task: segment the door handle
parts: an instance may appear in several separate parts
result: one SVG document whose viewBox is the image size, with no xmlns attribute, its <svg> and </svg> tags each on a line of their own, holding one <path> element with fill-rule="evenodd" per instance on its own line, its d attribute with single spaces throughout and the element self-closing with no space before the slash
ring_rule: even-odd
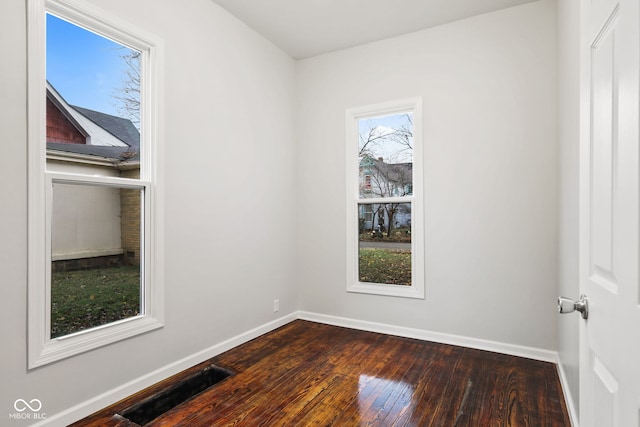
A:
<svg viewBox="0 0 640 427">
<path fill-rule="evenodd" d="M 580 312 L 583 319 L 588 319 L 588 300 L 585 294 L 581 294 L 579 300 L 577 301 L 564 297 L 558 297 L 558 312 L 562 314 L 569 313 L 576 311 Z"/>
</svg>

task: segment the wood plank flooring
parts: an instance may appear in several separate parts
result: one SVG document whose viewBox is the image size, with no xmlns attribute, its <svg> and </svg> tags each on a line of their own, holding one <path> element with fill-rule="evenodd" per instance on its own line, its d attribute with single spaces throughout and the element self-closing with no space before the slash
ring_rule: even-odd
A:
<svg viewBox="0 0 640 427">
<path fill-rule="evenodd" d="M 115 404 L 79 422 L 74 426 L 134 426 L 138 425 L 120 415 L 137 402 L 150 398 L 189 376 L 194 371 L 213 364 L 234 374 L 149 422 L 147 426 L 462 426 L 570 426 L 555 364 L 489 352 L 296 320 L 283 327 L 222 354 Z"/>
</svg>

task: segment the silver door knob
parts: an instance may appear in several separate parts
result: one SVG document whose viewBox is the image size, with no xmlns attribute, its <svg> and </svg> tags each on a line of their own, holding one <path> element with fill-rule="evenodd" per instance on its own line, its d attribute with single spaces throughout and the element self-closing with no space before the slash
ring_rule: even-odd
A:
<svg viewBox="0 0 640 427">
<path fill-rule="evenodd" d="M 582 294 L 577 302 L 573 300 L 565 297 L 558 297 L 558 309 L 559 313 L 563 314 L 572 312 L 577 311 L 581 313 L 583 319 L 588 319 L 588 301 L 586 295 Z"/>
</svg>

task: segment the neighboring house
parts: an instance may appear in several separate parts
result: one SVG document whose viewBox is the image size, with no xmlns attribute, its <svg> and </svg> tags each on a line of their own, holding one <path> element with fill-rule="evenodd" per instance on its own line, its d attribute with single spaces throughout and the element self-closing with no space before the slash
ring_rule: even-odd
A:
<svg viewBox="0 0 640 427">
<path fill-rule="evenodd" d="M 400 197 L 409 195 L 413 192 L 412 183 L 412 179 L 413 163 L 387 163 L 380 157 L 376 159 L 370 156 L 365 155 L 360 162 L 360 193 L 362 198 L 383 197 Z"/>
<path fill-rule="evenodd" d="M 114 263 L 140 263 L 140 191 L 108 187 L 62 184 L 54 184 L 52 222 L 52 258 L 56 269 L 74 269 Z M 89 172 L 93 175 L 139 178 L 140 164 L 139 160 L 140 134 L 130 120 L 70 105 L 47 81 L 47 123 L 46 130 L 47 152 L 47 168 L 53 172 Z"/>
<path fill-rule="evenodd" d="M 360 160 L 359 175 L 361 199 L 399 197 L 411 195 L 413 190 L 412 181 L 413 163 L 386 163 L 382 157 L 376 158 L 366 155 Z M 361 204 L 359 214 L 361 231 L 367 231 L 376 229 L 388 230 L 406 227 L 411 228 L 411 213 L 408 204 L 398 203 L 375 204 Z"/>
</svg>

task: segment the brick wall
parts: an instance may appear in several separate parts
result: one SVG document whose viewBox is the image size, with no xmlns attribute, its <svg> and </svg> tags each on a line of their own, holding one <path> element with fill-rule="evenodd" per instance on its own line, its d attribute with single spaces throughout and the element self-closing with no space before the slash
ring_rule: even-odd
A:
<svg viewBox="0 0 640 427">
<path fill-rule="evenodd" d="M 136 265 L 140 265 L 141 239 L 141 201 L 142 193 L 140 190 L 120 189 L 121 209 L 121 234 L 123 254 L 123 260 L 125 264 Z M 139 170 L 124 170 L 120 176 L 130 178 L 139 178 Z"/>
</svg>

